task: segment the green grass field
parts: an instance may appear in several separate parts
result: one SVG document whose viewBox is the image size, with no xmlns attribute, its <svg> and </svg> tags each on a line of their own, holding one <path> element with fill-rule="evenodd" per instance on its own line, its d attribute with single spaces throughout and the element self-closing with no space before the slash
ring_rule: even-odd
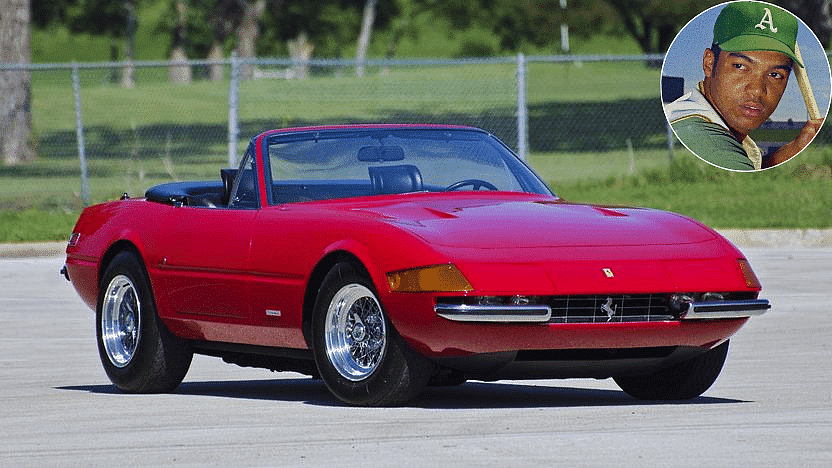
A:
<svg viewBox="0 0 832 468">
<path fill-rule="evenodd" d="M 561 196 L 571 201 L 606 204 L 649 207 L 681 213 L 699 220 L 715 228 L 742 228 L 746 229 L 777 228 L 799 229 L 832 227 L 832 147 L 810 147 L 795 160 L 765 171 L 754 173 L 741 173 L 725 171 L 706 164 L 685 151 L 669 166 L 646 169 L 632 176 L 627 175 L 611 176 L 605 180 L 587 179 L 560 184 L 553 183 L 554 190 Z"/>
<path fill-rule="evenodd" d="M 698 219 L 715 228 L 832 228 L 832 148 L 809 148 L 799 159 L 776 169 L 755 173 L 733 173 L 710 167 L 683 150 L 679 151 L 674 164 L 656 161 L 661 155 L 636 157 L 638 170 L 631 173 L 626 157 L 606 158 L 602 155 L 587 156 L 578 154 L 553 156 L 533 155 L 530 161 L 559 196 L 575 202 L 649 207 L 677 212 Z M 3 176 L 0 198 L 0 242 L 66 240 L 80 210 L 79 181 L 75 177 L 30 176 Z M 174 179 L 163 171 L 140 178 L 137 167 L 130 168 L 128 164 L 121 177 L 98 177 L 91 180 L 96 200 L 112 199 L 125 190 L 138 196 L 146 187 Z M 214 178 L 221 161 L 182 167 L 189 179 Z M 20 199 L 16 194 L 32 185 L 41 187 L 34 199 Z M 588 166 L 593 168 L 588 175 L 584 171 Z M 72 199 L 67 199 L 66 192 L 72 193 Z"/>
<path fill-rule="evenodd" d="M 677 143 L 673 165 L 668 148 L 665 123 L 659 100 L 659 69 L 637 61 L 569 64 L 529 63 L 527 74 L 527 98 L 529 117 L 529 162 L 560 196 L 573 201 L 653 207 L 678 211 L 716 227 L 759 228 L 765 227 L 816 228 L 832 226 L 832 176 L 832 131 L 825 128 L 811 149 L 782 167 L 756 174 L 733 174 L 702 164 Z M 219 178 L 219 168 L 227 166 L 229 72 L 223 82 L 196 81 L 186 86 L 170 86 L 165 68 L 138 68 L 135 89 L 125 89 L 111 81 L 114 70 L 101 68 L 81 71 L 82 106 L 92 202 L 116 198 L 124 191 L 135 197 L 157 183 L 178 180 Z M 242 83 L 239 94 L 240 155 L 249 137 L 265 129 L 299 125 L 370 122 L 419 122 L 468 124 L 488 129 L 512 146 L 516 144 L 516 66 L 506 65 L 424 66 L 373 68 L 361 79 L 349 67 L 311 70 L 309 80 L 261 79 Z M 32 98 L 33 124 L 38 160 L 28 166 L 0 167 L 0 242 L 65 240 L 82 207 L 73 97 L 69 70 L 33 72 Z M 81 45 L 93 38 L 72 38 Z M 60 47 L 58 34 L 50 44 Z"/>
</svg>

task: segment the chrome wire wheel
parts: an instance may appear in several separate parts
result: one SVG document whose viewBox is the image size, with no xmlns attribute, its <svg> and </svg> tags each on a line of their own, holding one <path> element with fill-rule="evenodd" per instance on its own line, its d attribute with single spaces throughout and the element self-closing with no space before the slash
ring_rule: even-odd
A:
<svg viewBox="0 0 832 468">
<path fill-rule="evenodd" d="M 117 275 L 110 282 L 105 291 L 101 317 L 101 340 L 110 362 L 117 368 L 124 368 L 130 363 L 136 352 L 140 335 L 141 319 L 141 307 L 136 288 L 130 278 L 124 275 Z"/>
<path fill-rule="evenodd" d="M 379 303 L 372 291 L 360 284 L 348 284 L 337 291 L 329 304 L 326 314 L 324 332 L 326 355 L 336 371 L 343 377 L 354 382 L 367 378 L 378 368 L 385 354 L 387 334 L 384 316 Z"/>
</svg>

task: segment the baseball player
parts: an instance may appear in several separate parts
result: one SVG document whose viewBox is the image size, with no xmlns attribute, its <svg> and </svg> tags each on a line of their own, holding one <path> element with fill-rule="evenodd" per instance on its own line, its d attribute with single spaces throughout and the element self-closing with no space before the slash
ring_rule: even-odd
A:
<svg viewBox="0 0 832 468">
<path fill-rule="evenodd" d="M 779 148 L 764 167 L 761 151 L 748 134 L 766 121 L 776 108 L 785 90 L 793 67 L 804 67 L 794 52 L 798 28 L 797 18 L 790 13 L 774 5 L 751 1 L 729 3 L 722 9 L 715 23 L 712 47 L 704 51 L 703 62 L 704 80 L 699 83 L 697 89 L 668 104 L 665 110 L 672 127 L 681 141 L 693 152 L 703 159 L 723 168 L 734 170 L 749 171 L 773 166 L 789 159 L 807 146 L 821 126 L 823 119 L 808 120 L 795 140 Z"/>
</svg>

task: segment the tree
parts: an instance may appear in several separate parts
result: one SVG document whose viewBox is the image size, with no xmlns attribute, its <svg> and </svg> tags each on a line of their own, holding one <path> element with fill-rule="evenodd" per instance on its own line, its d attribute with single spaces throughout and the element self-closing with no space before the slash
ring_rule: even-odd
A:
<svg viewBox="0 0 832 468">
<path fill-rule="evenodd" d="M 350 55 L 353 49 L 358 54 L 357 44 L 360 36 L 364 17 L 371 10 L 365 10 L 367 0 L 286 0 L 277 5 L 270 3 L 261 20 L 261 35 L 257 45 L 257 55 L 286 55 L 289 41 L 294 40 L 305 33 L 314 48 L 315 56 L 322 58 L 343 58 Z M 371 35 L 390 27 L 401 11 L 402 5 L 421 0 L 388 0 L 375 2 L 373 20 L 368 30 L 368 42 L 365 56 L 370 54 L 373 44 Z"/>
<path fill-rule="evenodd" d="M 356 68 L 356 75 L 360 77 L 364 75 L 365 66 L 364 62 L 366 57 L 367 49 L 368 48 L 375 17 L 375 12 L 377 0 L 366 0 L 364 9 L 362 25 L 358 40 L 356 58 L 357 65 Z"/>
<path fill-rule="evenodd" d="M 224 60 L 226 40 L 238 27 L 243 11 L 243 0 L 170 0 L 170 9 L 155 30 L 160 34 L 171 34 L 170 60 L 183 61 L 188 57 L 197 58 L 206 58 L 219 62 Z M 224 64 L 215 63 L 208 66 L 209 78 L 213 81 L 222 80 L 224 72 Z M 187 80 L 191 70 L 183 67 L 172 67 L 171 79 L 173 82 Z M 176 76 L 184 72 L 187 76 Z"/>
<path fill-rule="evenodd" d="M 317 57 L 343 57 L 345 45 L 357 43 L 362 30 L 362 18 L 374 13 L 365 30 L 366 44 L 359 49 L 363 49 L 364 56 L 369 53 L 371 30 L 387 28 L 396 16 L 402 4 L 408 5 L 415 0 L 400 0 L 384 2 L 371 1 L 373 8 L 361 10 L 366 6 L 366 0 L 189 0 L 187 4 L 186 24 L 187 40 L 182 42 L 186 56 L 221 61 L 230 49 L 236 48 L 239 58 L 250 58 L 267 55 L 286 55 L 291 47 L 299 44 L 298 39 L 305 36 L 309 39 L 304 50 L 313 48 Z M 174 44 L 180 43 L 176 38 L 180 17 L 174 6 L 181 0 L 170 0 L 172 8 L 158 28 L 159 32 L 174 33 Z M 209 79 L 217 80 L 223 77 L 223 65 L 209 65 Z M 250 77 L 253 71 L 252 67 L 242 66 L 242 78 Z"/>
<path fill-rule="evenodd" d="M 31 117 L 30 74 L 28 70 L 0 70 L 0 144 L 4 165 L 14 165 L 31 161 L 36 157 L 30 141 Z M 28 65 L 30 61 L 30 38 L 29 34 L 30 8 L 29 0 L 0 0 L 0 62 Z"/>
<path fill-rule="evenodd" d="M 176 0 L 175 5 L 177 16 L 175 25 L 173 29 L 173 39 L 170 61 L 179 65 L 172 66 L 170 70 L 170 80 L 174 83 L 190 83 L 192 75 L 190 67 L 186 64 L 187 60 L 187 54 L 185 50 L 188 6 L 186 0 Z"/>
<path fill-rule="evenodd" d="M 53 11 L 59 18 L 65 15 L 66 22 L 71 32 L 84 32 L 96 35 L 105 35 L 111 39 L 111 61 L 118 61 L 118 39 L 125 39 L 124 52 L 126 60 L 122 76 L 122 84 L 128 87 L 133 86 L 133 37 L 137 29 L 137 21 L 136 10 L 140 0 L 59 0 L 53 7 Z"/>
<path fill-rule="evenodd" d="M 524 41 L 529 40 L 532 36 L 531 18 L 528 14 L 530 1 L 500 0 L 417 0 L 424 3 L 431 11 L 450 20 L 456 29 L 462 30 L 477 27 L 490 31 L 498 37 L 500 50 L 517 51 Z"/>
<path fill-rule="evenodd" d="M 243 12 L 241 21 L 237 29 L 237 52 L 240 59 L 250 59 L 256 57 L 256 45 L 259 34 L 259 25 L 260 19 L 264 12 L 266 7 L 266 0 L 250 0 L 244 2 Z M 251 79 L 253 75 L 253 65 L 246 64 L 241 67 L 240 78 L 244 80 Z"/>
<path fill-rule="evenodd" d="M 678 32 L 687 22 L 701 12 L 712 6 L 721 3 L 721 0 L 681 0 L 670 2 L 663 0 L 605 0 L 617 11 L 628 32 L 637 42 L 644 53 L 661 53 L 667 50 Z"/>
<path fill-rule="evenodd" d="M 207 59 L 219 62 L 224 58 L 224 52 L 223 45 L 228 37 L 237 27 L 240 21 L 242 14 L 242 9 L 237 1 L 229 0 L 214 0 L 214 6 L 208 10 L 210 17 L 203 23 L 210 25 L 209 39 L 210 46 Z M 217 63 L 210 65 L 209 78 L 212 81 L 218 81 L 223 79 L 224 67 Z"/>
<path fill-rule="evenodd" d="M 31 0 L 31 24 L 41 28 L 45 27 L 53 23 L 66 23 L 69 8 L 77 4 L 79 0 Z"/>
<path fill-rule="evenodd" d="M 131 88 L 135 86 L 134 77 L 134 68 L 133 64 L 134 50 L 134 40 L 135 34 L 138 28 L 136 12 L 136 8 L 138 0 L 124 0 L 124 11 L 126 23 L 125 34 L 126 32 L 125 43 L 125 56 L 126 60 L 122 80 L 123 87 Z"/>
<path fill-rule="evenodd" d="M 258 39 L 260 35 L 260 21 L 269 6 L 273 12 L 279 10 L 283 0 L 220 0 L 215 5 L 213 12 L 218 15 L 216 20 L 212 21 L 215 28 L 210 58 L 218 59 L 221 50 L 221 45 L 231 25 L 236 33 L 236 49 L 238 57 L 242 59 L 252 59 L 256 57 Z M 253 66 L 246 64 L 241 66 L 240 78 L 244 80 L 249 79 L 253 76 Z M 218 73 L 215 69 L 211 71 L 212 77 Z"/>
<path fill-rule="evenodd" d="M 663 0 L 604 0 L 617 11 L 628 31 L 637 41 L 644 52 L 649 53 L 665 52 L 679 30 L 691 19 L 704 10 L 722 2 L 722 0 L 682 0 L 671 2 Z M 832 31 L 832 0 L 772 0 L 772 2 L 790 11 L 803 20 L 818 37 L 825 48 L 829 48 Z"/>
<path fill-rule="evenodd" d="M 467 43 L 462 42 L 458 55 L 482 55 L 501 52 L 517 52 L 530 45 L 541 47 L 553 47 L 560 43 L 560 25 L 564 23 L 569 25 L 570 33 L 585 37 L 598 32 L 609 32 L 618 26 L 617 14 L 609 5 L 600 0 L 568 0 L 568 9 L 562 9 L 560 0 L 410 0 L 407 10 L 414 14 L 421 14 L 427 11 L 438 17 L 448 19 L 457 31 L 476 29 L 488 31 L 498 40 L 497 50 L 491 43 L 478 44 L 475 39 L 469 39 Z"/>
<path fill-rule="evenodd" d="M 568 26 L 570 36 L 588 38 L 597 34 L 616 35 L 627 34 L 618 16 L 617 12 L 607 3 L 601 0 L 569 0 L 564 2 L 565 8 L 561 6 L 561 2 L 557 0 L 549 1 L 528 1 L 527 12 L 531 19 L 531 31 L 533 35 L 533 43 L 540 45 L 557 45 L 561 42 L 560 27 L 563 23 Z"/>
</svg>

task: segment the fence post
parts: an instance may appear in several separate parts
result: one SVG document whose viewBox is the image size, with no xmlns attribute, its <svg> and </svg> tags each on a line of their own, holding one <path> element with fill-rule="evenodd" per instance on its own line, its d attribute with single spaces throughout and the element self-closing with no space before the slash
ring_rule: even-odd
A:
<svg viewBox="0 0 832 468">
<path fill-rule="evenodd" d="M 519 53 L 517 57 L 517 86 L 518 90 L 517 97 L 517 118 L 518 142 L 517 146 L 518 154 L 522 160 L 526 160 L 527 156 L 527 147 L 528 117 L 526 103 L 526 61 L 523 53 Z"/>
<path fill-rule="evenodd" d="M 671 163 L 673 163 L 675 156 L 675 149 L 674 140 L 675 136 L 670 123 L 666 120 L 667 139 L 667 143 L 669 152 L 669 158 Z"/>
<path fill-rule="evenodd" d="M 76 132 L 81 175 L 81 198 L 84 206 L 90 205 L 90 191 L 88 177 L 87 163 L 85 153 L 84 131 L 82 115 L 80 88 L 80 80 L 78 66 L 74 61 L 72 64 L 72 77 L 75 107 L 76 117 Z"/>
<path fill-rule="evenodd" d="M 229 92 L 229 111 L 228 134 L 228 161 L 229 167 L 236 167 L 237 140 L 239 131 L 238 126 L 238 101 L 239 79 L 239 62 L 236 55 L 236 51 L 232 51 L 230 63 L 231 67 L 231 72 Z"/>
</svg>

